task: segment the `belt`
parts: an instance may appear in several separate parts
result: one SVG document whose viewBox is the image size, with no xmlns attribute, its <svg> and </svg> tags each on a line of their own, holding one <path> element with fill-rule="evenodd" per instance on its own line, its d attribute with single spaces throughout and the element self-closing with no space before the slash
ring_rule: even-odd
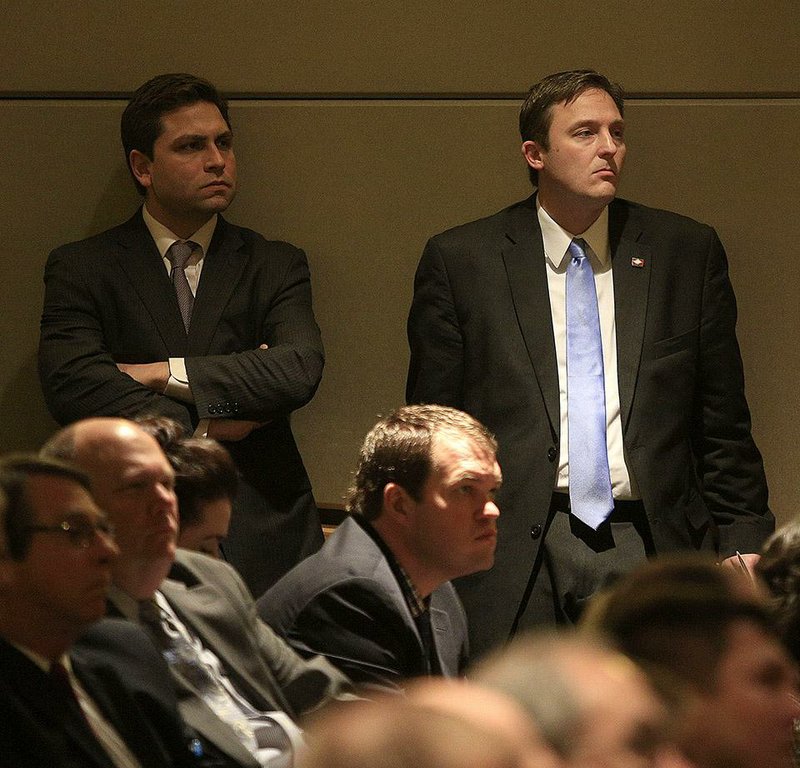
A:
<svg viewBox="0 0 800 768">
<path fill-rule="evenodd" d="M 614 499 L 614 509 L 608 519 L 619 521 L 629 521 L 639 519 L 643 516 L 645 512 L 643 504 L 641 500 L 624 500 Z M 553 512 L 558 512 L 571 513 L 570 499 L 568 493 L 558 492 L 554 492 L 551 497 L 550 510 Z"/>
</svg>

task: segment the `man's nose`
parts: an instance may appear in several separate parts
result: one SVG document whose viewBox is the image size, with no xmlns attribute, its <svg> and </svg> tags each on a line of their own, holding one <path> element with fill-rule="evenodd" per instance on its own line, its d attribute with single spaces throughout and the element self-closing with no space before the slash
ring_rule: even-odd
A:
<svg viewBox="0 0 800 768">
<path fill-rule="evenodd" d="M 500 512 L 499 508 L 494 500 L 488 500 L 484 506 L 483 513 L 484 517 L 496 518 L 500 516 Z"/>
<path fill-rule="evenodd" d="M 617 142 L 609 131 L 603 131 L 600 136 L 600 146 L 599 151 L 602 156 L 613 156 L 619 148 Z"/>
<path fill-rule="evenodd" d="M 206 166 L 209 168 L 224 168 L 226 161 L 225 156 L 214 143 L 209 149 L 206 161 Z"/>
</svg>

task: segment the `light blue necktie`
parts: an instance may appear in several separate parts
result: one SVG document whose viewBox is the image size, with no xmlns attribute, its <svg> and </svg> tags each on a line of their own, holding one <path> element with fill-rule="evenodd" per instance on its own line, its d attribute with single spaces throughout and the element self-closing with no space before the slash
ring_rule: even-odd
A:
<svg viewBox="0 0 800 768">
<path fill-rule="evenodd" d="M 569 478 L 570 503 L 572 514 L 595 530 L 610 515 L 614 505 L 611 489 L 607 450 L 603 354 L 598 305 L 593 270 L 584 250 L 584 240 L 576 239 L 570 243 L 566 283 L 567 369 Z"/>
</svg>

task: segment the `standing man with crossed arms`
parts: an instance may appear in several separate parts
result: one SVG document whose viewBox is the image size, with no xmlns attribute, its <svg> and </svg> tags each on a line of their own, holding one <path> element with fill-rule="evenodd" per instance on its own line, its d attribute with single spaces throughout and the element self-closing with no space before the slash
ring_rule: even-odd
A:
<svg viewBox="0 0 800 768">
<path fill-rule="evenodd" d="M 289 568 L 322 545 L 322 534 L 310 484 L 290 428 L 289 413 L 310 401 L 320 381 L 324 359 L 320 332 L 313 315 L 309 271 L 304 253 L 285 242 L 268 241 L 252 230 L 232 225 L 222 218 L 236 191 L 236 161 L 227 105 L 212 84 L 190 74 L 168 74 L 153 78 L 137 89 L 122 116 L 121 131 L 126 160 L 144 204 L 127 222 L 91 238 L 56 249 L 47 260 L 39 358 L 41 383 L 49 410 L 62 425 L 91 416 L 166 415 L 194 433 L 224 441 L 240 472 L 241 481 L 225 554 L 257 595 Z"/>
<path fill-rule="evenodd" d="M 441 403 L 468 411 L 497 435 L 505 481 L 497 501 L 502 513 L 494 569 L 464 579 L 457 585 L 469 618 L 473 653 L 479 653 L 528 625 L 575 622 L 596 589 L 650 555 L 677 548 L 715 549 L 722 560 L 741 550 L 750 561 L 774 526 L 761 457 L 752 439 L 736 332 L 736 307 L 724 250 L 714 229 L 681 216 L 615 198 L 626 153 L 622 88 L 592 70 L 579 70 L 550 75 L 532 87 L 520 113 L 521 148 L 537 193 L 494 215 L 431 238 L 419 263 L 408 327 L 411 355 L 407 392 L 409 402 Z"/>
</svg>

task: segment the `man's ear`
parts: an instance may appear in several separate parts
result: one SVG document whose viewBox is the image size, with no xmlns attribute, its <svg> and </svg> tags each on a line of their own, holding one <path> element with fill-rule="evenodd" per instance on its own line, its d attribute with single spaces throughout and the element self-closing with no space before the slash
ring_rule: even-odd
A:
<svg viewBox="0 0 800 768">
<path fill-rule="evenodd" d="M 411 496 L 403 487 L 396 483 L 390 482 L 384 487 L 383 494 L 383 509 L 382 514 L 391 517 L 397 521 L 403 521 L 407 519 L 412 509 L 414 502 Z"/>
<path fill-rule="evenodd" d="M 152 160 L 142 152 L 134 149 L 129 153 L 129 164 L 133 174 L 139 184 L 147 189 L 151 186 L 152 182 L 151 172 Z"/>
<path fill-rule="evenodd" d="M 537 171 L 541 170 L 543 166 L 543 150 L 537 142 L 528 140 L 521 145 L 521 151 L 528 165 L 532 168 Z"/>
</svg>

